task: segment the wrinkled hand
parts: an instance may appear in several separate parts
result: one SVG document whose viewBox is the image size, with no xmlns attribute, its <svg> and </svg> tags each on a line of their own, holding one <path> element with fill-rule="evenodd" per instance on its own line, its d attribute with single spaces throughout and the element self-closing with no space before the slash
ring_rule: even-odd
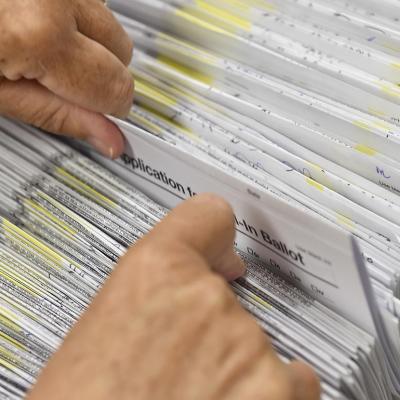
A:
<svg viewBox="0 0 400 400">
<path fill-rule="evenodd" d="M 112 14 L 101 0 L 0 0 L 0 114 L 19 119 L 55 133 L 66 134 L 86 140 L 106 156 L 115 157 L 122 153 L 124 144 L 122 134 L 116 126 L 105 118 L 102 114 L 111 114 L 115 116 L 125 116 L 129 111 L 133 97 L 133 82 L 127 67 L 132 57 L 132 43 Z"/>
<path fill-rule="evenodd" d="M 249 314 L 243 310 L 221 275 L 232 280 L 244 272 L 242 263 L 233 251 L 234 227 L 232 210 L 225 202 L 210 195 L 202 195 L 183 204 L 174 211 L 146 237 L 128 252 L 89 310 L 73 330 L 60 350 L 50 362 L 28 400 L 54 399 L 59 400 L 83 399 L 92 400 L 182 400 L 318 400 L 319 388 L 316 376 L 307 365 L 297 362 L 286 365 L 279 360 L 264 334 Z"/>
</svg>

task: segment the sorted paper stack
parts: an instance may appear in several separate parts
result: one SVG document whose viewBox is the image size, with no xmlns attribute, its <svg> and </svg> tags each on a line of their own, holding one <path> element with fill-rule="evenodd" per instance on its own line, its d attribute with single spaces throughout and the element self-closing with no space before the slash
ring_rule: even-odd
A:
<svg viewBox="0 0 400 400">
<path fill-rule="evenodd" d="M 127 246 L 133 243 L 144 234 L 165 215 L 166 210 L 98 165 L 69 147 L 27 127 L 22 127 L 6 120 L 0 120 L 0 135 L 0 399 L 20 399 L 30 387 L 49 357 L 54 352 L 111 272 L 116 261 L 126 250 Z"/>
<path fill-rule="evenodd" d="M 369 278 L 361 277 L 374 329 L 357 320 L 358 296 L 339 282 L 339 257 L 334 260 L 336 270 L 322 274 L 320 269 L 307 269 L 301 245 L 287 246 L 288 234 L 280 225 L 273 235 L 237 216 L 238 231 L 250 236 L 253 244 L 262 241 L 275 256 L 271 259 L 266 252 L 261 258 L 288 275 L 293 282 L 303 287 L 306 291 L 377 337 L 384 354 L 386 388 L 378 394 L 370 392 L 365 381 L 350 395 L 356 398 L 386 398 L 388 391 L 400 396 L 400 301 L 400 139 L 400 25 L 400 3 L 396 0 L 344 1 L 310 0 L 165 0 L 112 0 L 110 4 L 134 40 L 136 47 L 132 70 L 136 80 L 136 100 L 130 118 L 131 123 L 161 137 L 176 149 L 176 154 L 185 154 L 219 170 L 225 176 L 275 199 L 309 217 L 308 231 L 321 224 L 333 226 L 352 235 L 363 259 L 361 269 L 368 270 Z M 136 174 L 146 175 L 136 155 L 133 159 L 126 158 L 122 164 L 132 168 Z M 347 307 L 334 295 L 329 295 L 326 283 L 335 284 L 347 303 Z M 167 172 L 179 183 L 178 172 L 171 166 Z M 319 279 L 312 281 L 311 273 L 317 274 Z M 259 209 L 271 207 L 266 202 Z"/>
<path fill-rule="evenodd" d="M 124 253 L 127 247 L 141 237 L 165 215 L 166 210 L 101 166 L 68 146 L 34 129 L 2 119 L 0 123 L 0 319 L 0 399 L 20 399 L 34 383 L 42 368 L 112 271 L 116 260 Z M 271 337 L 273 344 L 284 360 L 300 357 L 314 366 L 323 380 L 324 399 L 362 399 L 365 392 L 374 398 L 390 398 L 385 377 L 381 374 L 383 354 L 374 337 L 313 299 L 305 293 L 268 270 L 253 257 L 241 253 L 249 268 L 247 276 L 234 283 L 233 287 L 243 305 L 252 313 Z"/>
<path fill-rule="evenodd" d="M 400 397 L 400 140 L 400 62 L 397 56 L 400 49 L 399 0 L 169 0 L 111 0 L 111 5 L 137 45 L 132 70 L 136 80 L 136 100 L 128 122 L 117 121 L 126 134 L 128 148 L 121 159 L 112 163 L 93 153 L 90 159 L 70 147 L 31 128 L 1 118 L 0 129 L 0 399 L 20 399 L 111 272 L 121 254 L 165 215 L 167 209 L 201 191 L 215 191 L 230 200 L 235 211 L 237 230 L 236 247 L 250 267 L 247 276 L 232 285 L 242 304 L 256 317 L 283 359 L 302 358 L 312 365 L 322 379 L 323 399 L 386 400 Z"/>
</svg>

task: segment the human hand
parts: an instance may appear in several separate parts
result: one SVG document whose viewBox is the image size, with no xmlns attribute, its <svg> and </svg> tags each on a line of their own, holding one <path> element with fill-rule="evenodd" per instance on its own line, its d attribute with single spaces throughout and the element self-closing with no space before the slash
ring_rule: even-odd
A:
<svg viewBox="0 0 400 400">
<path fill-rule="evenodd" d="M 21 120 L 54 133 L 65 134 L 86 140 L 104 155 L 110 157 L 117 157 L 123 151 L 124 143 L 123 137 L 118 127 L 106 118 L 103 114 L 110 114 L 121 117 L 127 114 L 132 104 L 133 96 L 133 81 L 127 67 L 131 59 L 133 45 L 126 33 L 101 0 L 0 0 L 0 114 Z"/>
<path fill-rule="evenodd" d="M 316 376 L 307 365 L 297 362 L 287 365 L 281 362 L 274 352 L 265 335 L 250 315 L 242 309 L 226 282 L 220 275 L 232 280 L 244 272 L 242 263 L 233 251 L 234 225 L 232 210 L 223 200 L 210 195 L 201 195 L 182 204 L 149 234 L 127 253 L 88 311 L 67 338 L 63 346 L 50 362 L 28 400 L 57 399 L 174 400 L 319 400 L 319 386 Z"/>
</svg>

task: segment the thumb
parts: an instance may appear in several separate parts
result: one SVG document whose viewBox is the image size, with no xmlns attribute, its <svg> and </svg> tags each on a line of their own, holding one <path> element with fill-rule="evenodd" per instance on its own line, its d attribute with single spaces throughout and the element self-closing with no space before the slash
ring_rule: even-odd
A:
<svg viewBox="0 0 400 400">
<path fill-rule="evenodd" d="M 48 90 L 35 81 L 23 79 L 16 81 L 10 81 L 0 76 L 0 115 L 20 120 L 52 133 L 64 135 L 78 139 L 82 139 L 86 141 L 102 154 L 107 157 L 116 158 L 123 152 L 124 140 L 120 129 L 103 115 L 80 107 L 66 101 Z"/>
<path fill-rule="evenodd" d="M 165 241 L 182 244 L 199 254 L 205 259 L 212 269 L 222 275 L 228 280 L 232 280 L 242 276 L 245 271 L 244 265 L 234 251 L 235 226 L 233 210 L 229 204 L 223 199 L 215 195 L 209 194 L 203 194 L 195 196 L 191 199 L 184 202 L 176 208 L 149 234 L 147 238 L 155 246 L 158 241 Z"/>
</svg>

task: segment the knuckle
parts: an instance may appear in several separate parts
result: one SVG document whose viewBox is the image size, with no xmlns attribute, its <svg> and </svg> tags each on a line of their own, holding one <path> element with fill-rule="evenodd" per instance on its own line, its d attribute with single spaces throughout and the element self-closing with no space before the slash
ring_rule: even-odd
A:
<svg viewBox="0 0 400 400">
<path fill-rule="evenodd" d="M 47 131 L 55 133 L 64 133 L 69 114 L 68 109 L 65 105 L 61 104 L 50 103 L 45 107 L 39 109 L 31 115 L 31 123 L 36 126 L 41 128 Z"/>
<path fill-rule="evenodd" d="M 24 74 L 21 72 L 16 68 L 4 68 L 3 70 L 3 74 L 5 78 L 6 78 L 10 81 L 18 81 L 23 78 Z"/>
<path fill-rule="evenodd" d="M 143 238 L 134 248 L 137 258 L 140 259 L 142 264 L 147 268 L 151 267 L 152 269 L 157 271 L 164 270 L 169 274 L 173 273 L 173 271 L 179 271 L 185 264 L 186 260 L 182 255 L 182 249 L 174 247 L 168 243 L 160 241 L 156 242 L 153 235 L 153 237 L 149 235 Z"/>
<path fill-rule="evenodd" d="M 35 49 L 39 49 L 44 46 L 49 42 L 49 38 L 53 37 L 53 33 L 54 28 L 49 24 L 42 20 L 38 21 L 30 20 L 32 21 L 27 20 L 24 24 L 17 24 L 12 27 L 9 32 L 11 36 L 11 41 L 15 44 L 21 48 L 25 50 Z"/>
<path fill-rule="evenodd" d="M 152 284 L 158 284 L 163 287 L 168 286 L 178 288 L 197 281 L 197 279 L 202 270 L 201 266 L 197 264 L 198 260 L 194 258 L 191 254 L 187 254 L 187 249 L 181 246 L 168 243 L 149 235 L 136 244 L 132 250 L 125 258 L 134 259 L 136 266 L 136 272 L 144 276 L 153 275 Z M 192 263 L 189 267 L 188 263 Z"/>
<path fill-rule="evenodd" d="M 117 77 L 117 81 L 115 86 L 116 88 L 116 97 L 118 100 L 117 108 L 114 113 L 118 116 L 125 116 L 128 114 L 131 107 L 133 103 L 134 87 L 134 81 L 127 70 L 123 77 L 119 76 Z"/>
</svg>

